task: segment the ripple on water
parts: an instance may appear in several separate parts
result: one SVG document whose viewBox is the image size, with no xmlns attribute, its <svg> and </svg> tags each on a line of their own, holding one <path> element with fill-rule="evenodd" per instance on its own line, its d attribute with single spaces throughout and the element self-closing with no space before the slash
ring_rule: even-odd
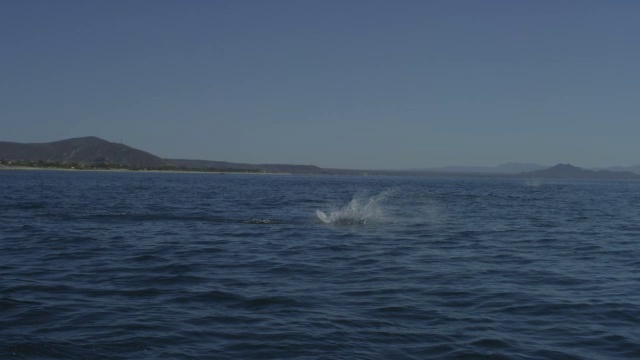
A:
<svg viewBox="0 0 640 360">
<path fill-rule="evenodd" d="M 0 232 L 0 358 L 16 359 L 267 358 L 350 359 L 356 358 L 521 359 L 640 359 L 640 318 L 637 234 L 633 225 L 640 214 L 633 206 L 637 184 L 574 182 L 546 183 L 530 189 L 519 180 L 380 177 L 269 177 L 127 173 L 51 173 L 25 174 L 0 172 L 4 192 L 0 206 L 5 219 Z"/>
</svg>

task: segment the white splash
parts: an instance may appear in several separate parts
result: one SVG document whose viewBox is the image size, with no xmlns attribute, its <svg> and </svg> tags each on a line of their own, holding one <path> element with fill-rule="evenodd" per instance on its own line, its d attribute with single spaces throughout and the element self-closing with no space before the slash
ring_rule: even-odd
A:
<svg viewBox="0 0 640 360">
<path fill-rule="evenodd" d="M 528 179 L 525 184 L 526 184 L 527 188 L 528 187 L 536 188 L 540 186 L 540 182 L 536 179 Z"/>
<path fill-rule="evenodd" d="M 381 202 L 394 192 L 392 190 L 386 190 L 377 195 L 371 196 L 367 199 L 363 199 L 362 196 L 356 196 L 345 206 L 339 209 L 326 213 L 316 209 L 316 216 L 318 220 L 325 224 L 342 225 L 363 225 L 372 222 L 383 220 L 383 213 L 380 207 Z"/>
</svg>

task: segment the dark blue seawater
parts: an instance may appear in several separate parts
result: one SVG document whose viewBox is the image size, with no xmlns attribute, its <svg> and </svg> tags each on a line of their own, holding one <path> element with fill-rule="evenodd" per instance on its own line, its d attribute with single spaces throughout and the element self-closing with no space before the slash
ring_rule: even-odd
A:
<svg viewBox="0 0 640 360">
<path fill-rule="evenodd" d="M 529 181 L 510 179 L 456 179 L 389 177 L 279 176 L 106 172 L 0 171 L 0 359 L 595 359 L 640 359 L 640 182 Z"/>
</svg>

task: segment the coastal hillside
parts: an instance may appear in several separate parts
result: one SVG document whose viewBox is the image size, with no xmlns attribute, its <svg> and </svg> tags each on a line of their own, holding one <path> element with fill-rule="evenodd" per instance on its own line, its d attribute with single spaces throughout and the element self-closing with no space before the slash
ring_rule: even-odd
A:
<svg viewBox="0 0 640 360">
<path fill-rule="evenodd" d="M 123 144 L 111 142 L 93 136 L 89 136 L 46 143 L 30 143 L 0 142 L 0 168 L 8 166 L 19 166 L 53 168 L 102 169 L 126 169 L 137 170 L 141 169 L 219 172 L 307 174 L 346 175 L 447 176 L 515 177 L 561 179 L 626 180 L 640 180 L 640 176 L 629 171 L 589 170 L 566 164 L 559 164 L 553 167 L 540 169 L 541 165 L 510 163 L 491 168 L 485 167 L 478 171 L 459 171 L 464 168 L 450 167 L 432 171 L 416 170 L 363 170 L 322 168 L 314 165 L 274 164 L 258 164 L 236 163 L 222 161 L 179 159 L 165 159 L 150 153 Z M 515 171 L 524 169 L 539 169 L 534 171 L 522 172 L 516 175 Z"/>
<path fill-rule="evenodd" d="M 0 142 L 0 163 L 16 163 L 27 166 L 60 166 L 67 167 L 71 164 L 78 164 L 82 167 L 119 168 L 149 168 L 165 170 L 210 171 L 251 172 L 268 173 L 315 174 L 325 174 L 327 170 L 311 165 L 271 164 L 250 164 L 219 161 L 179 159 L 165 159 L 144 151 L 122 144 L 111 142 L 92 136 L 45 143 L 30 143 Z"/>
<path fill-rule="evenodd" d="M 640 175 L 640 165 L 637 165 L 633 166 L 615 166 L 606 168 L 605 170 L 619 172 L 624 172 L 626 171 L 634 173 Z"/>
<path fill-rule="evenodd" d="M 96 137 L 85 137 L 68 139 L 49 143 L 28 143 L 0 142 L 0 160 L 11 161 L 23 161 L 57 163 L 114 164 L 140 166 L 164 166 L 169 165 L 164 159 L 144 151 L 133 148 L 126 145 L 107 141 Z"/>
<path fill-rule="evenodd" d="M 505 163 L 494 167 L 486 166 L 450 166 L 420 169 L 419 171 L 458 174 L 516 174 L 533 171 L 546 169 L 549 167 L 536 164 L 509 162 L 511 163 Z"/>
<path fill-rule="evenodd" d="M 166 161 L 182 169 L 211 169 L 235 171 L 245 170 L 259 172 L 280 173 L 303 174 L 321 174 L 326 173 L 326 170 L 314 165 L 271 164 L 258 164 L 236 163 L 221 161 L 200 160 L 180 159 L 166 159 Z"/>
</svg>

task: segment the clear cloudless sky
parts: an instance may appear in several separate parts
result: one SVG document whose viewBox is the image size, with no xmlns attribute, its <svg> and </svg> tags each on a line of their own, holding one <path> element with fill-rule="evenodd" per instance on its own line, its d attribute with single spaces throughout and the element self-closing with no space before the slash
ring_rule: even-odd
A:
<svg viewBox="0 0 640 360">
<path fill-rule="evenodd" d="M 513 161 L 551 165 L 562 162 L 587 167 L 640 164 L 640 1 L 531 0 L 395 0 L 226 0 L 108 0 L 4 0 L 0 7 L 0 141 L 45 142 L 90 135 L 125 144 L 168 158 L 189 158 L 239 162 L 313 164 L 325 167 L 395 169 L 453 165 L 493 165 Z"/>
</svg>

